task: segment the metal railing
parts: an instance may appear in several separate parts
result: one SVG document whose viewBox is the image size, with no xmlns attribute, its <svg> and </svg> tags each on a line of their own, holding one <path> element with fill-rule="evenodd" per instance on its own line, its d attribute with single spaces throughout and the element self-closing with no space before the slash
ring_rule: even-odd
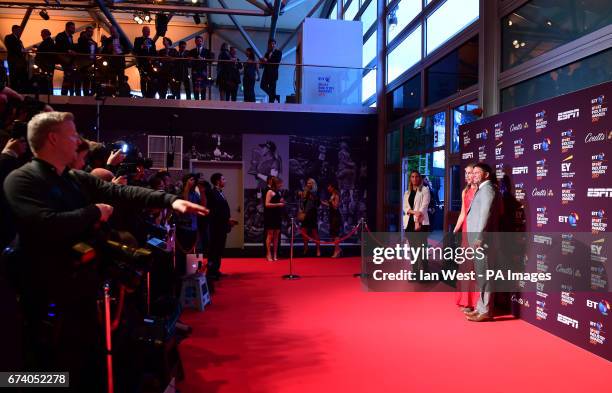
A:
<svg viewBox="0 0 612 393">
<path fill-rule="evenodd" d="M 25 53 L 22 59 L 7 61 L 8 84 L 16 91 L 27 94 L 76 96 L 141 97 L 153 99 L 184 99 L 259 102 L 277 102 L 334 105 L 348 105 L 361 106 L 363 99 L 362 77 L 367 69 L 358 68 L 282 63 L 272 63 L 264 64 L 257 61 L 233 60 L 218 60 L 180 56 L 172 49 L 167 56 L 136 56 L 131 54 L 119 55 L 97 53 L 55 52 L 30 51 Z"/>
</svg>

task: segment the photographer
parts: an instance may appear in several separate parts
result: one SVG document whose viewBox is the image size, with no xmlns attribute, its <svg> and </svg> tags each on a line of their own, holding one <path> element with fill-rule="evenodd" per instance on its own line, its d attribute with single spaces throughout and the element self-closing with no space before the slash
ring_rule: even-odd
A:
<svg viewBox="0 0 612 393">
<path fill-rule="evenodd" d="M 97 225 L 108 221 L 113 212 L 113 204 L 138 207 L 170 207 L 180 213 L 209 214 L 206 208 L 165 193 L 136 187 L 120 186 L 105 182 L 84 172 L 66 169 L 68 165 L 75 160 L 80 139 L 71 114 L 64 112 L 52 112 L 36 115 L 28 124 L 27 139 L 34 156 L 33 161 L 12 172 L 4 183 L 7 201 L 14 215 L 19 235 L 18 252 L 21 262 L 21 299 L 27 324 L 24 334 L 32 357 L 25 368 L 44 370 L 65 370 L 70 372 L 70 386 L 76 391 L 94 392 L 104 389 L 101 345 L 103 341 L 97 313 L 97 302 L 101 283 L 94 268 L 84 263 L 77 265 L 71 251 L 75 244 L 86 241 L 96 233 Z"/>
</svg>

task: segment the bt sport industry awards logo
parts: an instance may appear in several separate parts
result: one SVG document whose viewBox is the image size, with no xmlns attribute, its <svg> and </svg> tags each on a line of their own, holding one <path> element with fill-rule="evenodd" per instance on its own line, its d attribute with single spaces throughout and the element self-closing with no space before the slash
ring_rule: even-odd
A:
<svg viewBox="0 0 612 393">
<path fill-rule="evenodd" d="M 470 131 L 468 130 L 464 130 L 462 135 L 463 137 L 463 143 L 464 147 L 468 146 L 471 142 Z"/>
<path fill-rule="evenodd" d="M 486 161 L 487 159 L 486 146 L 484 145 L 478 147 L 478 157 L 479 161 Z"/>
<path fill-rule="evenodd" d="M 536 180 L 540 180 L 547 176 L 548 172 L 548 166 L 545 158 L 536 161 Z"/>
<path fill-rule="evenodd" d="M 606 116 L 608 109 L 607 101 L 605 99 L 605 95 L 601 95 L 597 97 L 592 99 L 591 100 L 591 111 L 592 123 L 596 123 L 601 119 Z"/>
<path fill-rule="evenodd" d="M 562 306 L 566 306 L 573 305 L 575 300 L 575 297 L 574 297 L 572 292 L 566 292 L 562 291 L 560 292 L 561 296 L 561 304 Z"/>
<path fill-rule="evenodd" d="M 536 223 L 538 228 L 542 228 L 543 226 L 548 224 L 549 219 L 547 215 L 547 209 L 544 205 L 543 207 L 537 207 L 536 210 Z"/>
<path fill-rule="evenodd" d="M 579 221 L 579 217 L 577 213 L 573 212 L 566 216 L 560 216 L 558 217 L 559 221 L 559 223 L 568 224 L 569 224 L 569 226 L 573 228 L 577 227 L 578 221 Z"/>
<path fill-rule="evenodd" d="M 524 153 L 524 142 L 523 138 L 519 138 L 514 140 L 514 155 L 515 159 L 520 158 Z"/>
<path fill-rule="evenodd" d="M 536 113 L 535 118 L 535 123 L 536 133 L 538 133 L 542 131 L 542 130 L 546 128 L 548 122 L 546 118 L 546 112 L 547 111 L 543 110 L 540 112 Z"/>
<path fill-rule="evenodd" d="M 514 188 L 515 194 L 515 199 L 518 201 L 523 201 L 525 198 L 525 191 L 524 186 L 525 188 L 525 183 L 521 182 L 520 183 L 516 183 Z"/>
<path fill-rule="evenodd" d="M 606 268 L 603 266 L 593 266 L 592 264 L 591 269 L 591 289 L 597 291 L 604 289 L 608 287 L 607 274 Z"/>
<path fill-rule="evenodd" d="M 607 168 L 607 161 L 605 158 L 605 153 L 602 152 L 591 156 L 592 162 L 591 173 L 592 171 L 592 179 L 600 178 L 599 177 L 606 174 Z"/>
<path fill-rule="evenodd" d="M 502 179 L 505 174 L 504 165 L 503 163 L 499 163 L 495 165 L 496 178 L 498 179 Z"/>
<path fill-rule="evenodd" d="M 562 131 L 561 134 L 561 149 L 562 153 L 566 153 L 574 148 L 575 142 L 575 137 L 573 129 L 567 129 L 569 130 Z"/>
<path fill-rule="evenodd" d="M 536 319 L 539 320 L 546 320 L 548 315 L 546 311 L 546 301 L 541 300 L 537 300 L 536 303 Z"/>
<path fill-rule="evenodd" d="M 591 211 L 591 229 L 593 234 L 598 234 L 602 232 L 606 232 L 607 226 L 607 220 L 605 216 L 605 211 L 602 209 L 600 209 L 595 211 Z"/>
<path fill-rule="evenodd" d="M 589 321 L 589 343 L 595 345 L 603 345 L 606 339 L 606 337 L 602 334 L 606 333 L 603 330 L 603 323 L 601 322 Z"/>
<path fill-rule="evenodd" d="M 561 200 L 562 204 L 567 204 L 574 201 L 576 196 L 573 181 L 568 181 L 566 182 L 562 182 L 561 187 L 562 185 L 561 192 Z"/>
<path fill-rule="evenodd" d="M 502 128 L 503 124 L 503 122 L 499 122 L 494 124 L 494 129 L 495 139 L 496 141 L 502 138 L 504 134 L 504 132 Z"/>
</svg>

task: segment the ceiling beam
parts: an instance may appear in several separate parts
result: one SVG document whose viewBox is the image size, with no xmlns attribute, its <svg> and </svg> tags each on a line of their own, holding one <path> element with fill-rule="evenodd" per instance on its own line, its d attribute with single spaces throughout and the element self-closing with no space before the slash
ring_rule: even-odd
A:
<svg viewBox="0 0 612 393">
<path fill-rule="evenodd" d="M 248 44 L 254 51 L 258 58 L 263 57 L 259 50 L 252 39 L 242 26 L 238 21 L 234 15 L 227 15 L 232 21 L 236 27 L 239 31 L 241 35 Z M 228 8 L 224 0 L 217 0 L 223 8 Z"/>
<path fill-rule="evenodd" d="M 275 39 L 276 32 L 276 28 L 279 15 L 280 12 L 281 0 L 275 0 L 274 3 L 274 7 L 271 18 L 271 22 L 269 39 Z"/>
<path fill-rule="evenodd" d="M 290 0 L 286 6 L 282 9 L 281 13 L 286 13 L 300 6 L 304 3 L 308 1 L 309 0 Z"/>
<path fill-rule="evenodd" d="M 271 13 L 272 10 L 265 4 L 263 4 L 256 0 L 245 0 L 254 6 L 260 9 L 265 12 L 270 13 Z"/>
</svg>

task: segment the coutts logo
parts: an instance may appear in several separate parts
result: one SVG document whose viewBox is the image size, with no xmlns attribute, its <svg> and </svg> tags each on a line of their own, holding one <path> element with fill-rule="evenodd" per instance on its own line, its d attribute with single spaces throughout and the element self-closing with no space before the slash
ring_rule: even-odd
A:
<svg viewBox="0 0 612 393">
<path fill-rule="evenodd" d="M 585 143 L 591 143 L 605 141 L 606 139 L 606 135 L 604 132 L 600 132 L 596 134 L 591 133 L 590 131 L 585 137 Z"/>
<path fill-rule="evenodd" d="M 509 128 L 510 132 L 515 132 L 520 131 L 524 129 L 528 128 L 528 123 L 526 122 L 522 123 L 516 124 L 511 124 Z"/>
<path fill-rule="evenodd" d="M 552 189 L 543 189 L 533 188 L 532 192 L 532 196 L 537 197 L 547 197 L 554 196 Z"/>
</svg>

